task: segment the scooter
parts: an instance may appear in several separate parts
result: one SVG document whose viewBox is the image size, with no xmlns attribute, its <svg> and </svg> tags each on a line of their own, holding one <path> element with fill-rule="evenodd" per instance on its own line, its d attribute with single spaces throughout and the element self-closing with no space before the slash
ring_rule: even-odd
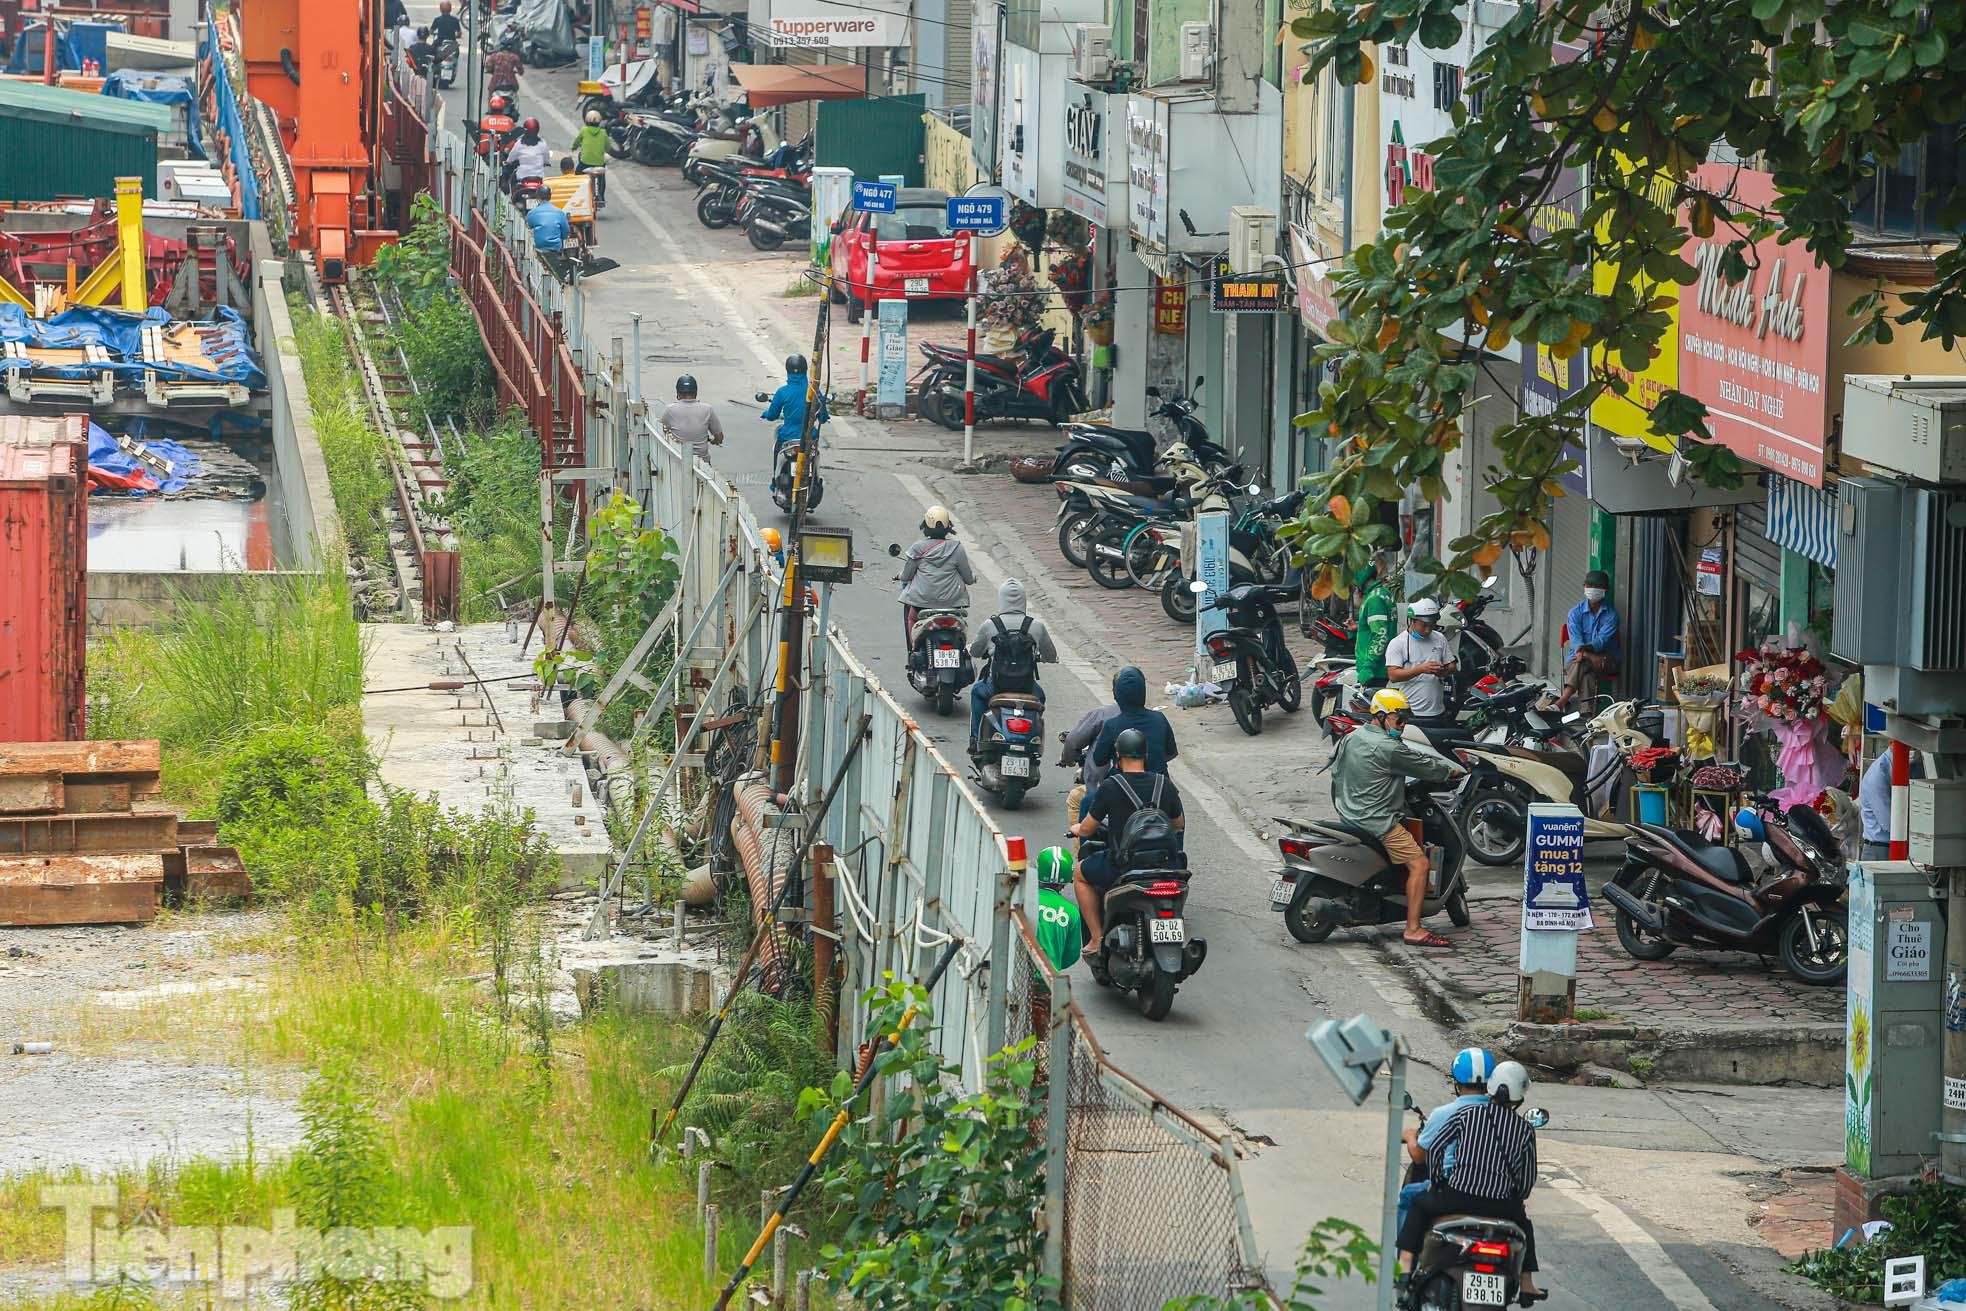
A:
<svg viewBox="0 0 1966 1311">
<path fill-rule="evenodd" d="M 1208 634 L 1204 642 L 1213 661 L 1213 680 L 1227 688 L 1227 700 L 1240 728 L 1252 737 L 1262 732 L 1264 708 L 1276 704 L 1292 714 L 1301 707 L 1303 692 L 1301 676 L 1286 641 L 1275 602 L 1296 599 L 1296 588 L 1245 583 L 1230 588 L 1215 607 L 1226 611 L 1228 628 Z M 1207 584 L 1198 581 L 1190 585 L 1198 599 L 1208 594 Z"/>
<path fill-rule="evenodd" d="M 1289 832 L 1277 841 L 1284 863 L 1270 891 L 1271 910 L 1284 913 L 1286 928 L 1298 942 L 1321 943 L 1337 928 L 1403 922 L 1406 918 L 1405 867 L 1390 860 L 1376 835 L 1339 818 L 1304 821 L 1275 817 Z M 1462 786 L 1458 778 L 1436 783 L 1409 781 L 1406 787 L 1407 810 L 1422 823 L 1422 846 L 1431 855 L 1432 873 L 1422 906 L 1423 917 L 1445 911 L 1456 928 L 1472 923 L 1466 890 L 1463 845 L 1450 810 L 1441 797 Z M 1408 729 L 1407 741 L 1423 748 L 1427 744 Z"/>
<path fill-rule="evenodd" d="M 975 670 L 967 649 L 966 609 L 923 609 L 917 610 L 911 633 L 907 677 L 915 691 L 933 704 L 938 714 L 954 714 L 957 695 L 975 681 Z M 891 544 L 889 554 L 898 557 L 901 550 L 898 544 Z"/>
<path fill-rule="evenodd" d="M 783 143 L 771 126 L 766 115 L 758 114 L 737 122 L 733 131 L 721 132 L 709 127 L 689 145 L 682 167 L 683 178 L 692 183 L 702 183 L 702 167 L 709 162 L 742 155 L 754 160 L 763 159 Z"/>
<path fill-rule="evenodd" d="M 1296 514 L 1307 494 L 1299 490 L 1260 504 L 1253 499 L 1261 494 L 1261 486 L 1253 483 L 1247 489 L 1250 499 L 1231 528 L 1229 543 L 1229 575 L 1231 585 L 1252 584 L 1281 585 L 1289 572 L 1289 548 L 1276 536 L 1274 524 Z M 1170 562 L 1164 545 L 1157 558 L 1146 554 L 1147 570 L 1160 597 L 1163 613 L 1178 625 L 1191 626 L 1196 618 L 1191 559 L 1195 556 L 1192 533 L 1184 529 L 1178 554 Z M 1223 480 L 1239 482 L 1243 475 L 1240 466 L 1233 466 L 1222 474 Z M 1144 557 L 1129 546 L 1129 565 Z M 1300 598 L 1294 594 L 1286 599 L 1295 602 Z"/>
<path fill-rule="evenodd" d="M 1484 715 L 1486 723 L 1506 726 L 1499 743 L 1460 747 L 1455 754 L 1471 770 L 1472 780 L 1463 797 L 1458 816 L 1470 855 L 1486 866 L 1514 866 L 1523 860 L 1529 806 L 1536 801 L 1572 804 L 1585 814 L 1584 841 L 1624 841 L 1632 832 L 1629 825 L 1594 817 L 1590 798 L 1614 779 L 1624 763 L 1615 756 L 1594 775 L 1589 772 L 1585 755 L 1577 749 L 1532 746 L 1510 741 L 1506 727 L 1519 717 L 1530 731 L 1547 741 L 1557 728 L 1532 704 L 1548 694 L 1547 685 L 1533 682 L 1506 686 L 1490 692 L 1478 687 L 1467 693 L 1470 706 Z M 1579 711 L 1565 717 L 1572 724 L 1581 718 Z"/>
<path fill-rule="evenodd" d="M 1043 703 L 1035 693 L 1013 692 L 992 695 L 986 710 L 978 740 L 970 752 L 972 775 L 983 789 L 999 798 L 1006 810 L 1018 810 L 1027 792 L 1039 782 L 1043 739 Z"/>
<path fill-rule="evenodd" d="M 1055 477 L 1097 479 L 1124 485 L 1150 481 L 1155 476 L 1157 439 L 1152 430 L 1124 429 L 1102 424 L 1071 423 L 1060 425 L 1066 437 L 1054 465 Z M 1151 386 L 1145 394 L 1158 402 L 1151 415 L 1171 421 L 1179 439 L 1205 469 L 1214 470 L 1230 464 L 1232 459 L 1228 451 L 1214 442 L 1197 417 L 1195 401 L 1176 392 L 1165 395 Z M 1192 390 L 1197 391 L 1205 384 L 1205 377 L 1197 376 Z"/>
<path fill-rule="evenodd" d="M 793 233 L 809 228 L 811 215 L 809 192 L 795 184 L 759 181 L 745 185 L 746 202 L 741 215 L 747 237 L 755 249 L 772 252 L 783 246 Z"/>
<path fill-rule="evenodd" d="M 1100 986 L 1136 993 L 1136 1008 L 1144 1018 L 1158 1022 L 1168 1015 L 1179 984 L 1198 970 L 1207 955 L 1206 939 L 1189 936 L 1184 913 L 1190 878 L 1185 855 L 1176 853 L 1169 859 L 1151 862 L 1159 868 L 1131 869 L 1102 898 L 1103 938 L 1086 955 L 1093 978 Z M 1080 858 L 1105 847 L 1103 837 L 1082 839 Z"/>
<path fill-rule="evenodd" d="M 1522 1267 L 1527 1254 L 1527 1236 L 1511 1221 L 1483 1217 L 1453 1216 L 1440 1218 L 1430 1229 L 1412 1276 L 1399 1296 L 1399 1311 L 1469 1311 L 1473 1308 L 1510 1306 L 1520 1298 Z M 1533 1128 L 1541 1129 L 1551 1121 L 1546 1110 L 1530 1107 L 1520 1113 Z M 1408 1171 L 1407 1182 L 1425 1181 L 1426 1166 L 1415 1162 Z M 1409 1096 L 1405 1105 L 1417 1115 L 1422 1114 Z"/>
<path fill-rule="evenodd" d="M 459 47 L 455 40 L 446 40 L 438 43 L 434 62 L 435 66 L 437 83 L 440 88 L 448 89 L 454 86 L 458 64 Z"/>
<path fill-rule="evenodd" d="M 792 496 L 795 472 L 795 462 L 800 446 L 799 442 L 789 440 L 778 444 L 775 452 L 776 464 L 771 486 L 773 500 L 780 510 L 788 514 L 792 513 Z M 822 503 L 824 492 L 824 483 L 818 467 L 817 449 L 803 473 L 806 484 L 806 509 L 815 510 Z M 771 392 L 754 392 L 754 400 L 767 404 L 772 398 Z"/>
<path fill-rule="evenodd" d="M 1660 960 L 1681 946 L 1746 951 L 1764 957 L 1776 954 L 1794 977 L 1811 986 L 1843 983 L 1847 971 L 1848 939 L 1845 868 L 1835 835 L 1812 808 L 1797 805 L 1782 813 L 1771 804 L 1757 816 L 1776 869 L 1758 883 L 1739 848 L 1707 841 L 1694 834 L 1648 824 L 1633 825 L 1624 866 L 1602 892 L 1613 908 L 1619 942 L 1635 960 Z"/>
</svg>

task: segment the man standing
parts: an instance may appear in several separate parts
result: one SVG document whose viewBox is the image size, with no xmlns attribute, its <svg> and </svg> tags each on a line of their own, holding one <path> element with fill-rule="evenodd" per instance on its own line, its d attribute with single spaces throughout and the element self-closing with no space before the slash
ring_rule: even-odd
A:
<svg viewBox="0 0 1966 1311">
<path fill-rule="evenodd" d="M 1457 662 L 1447 637 L 1438 631 L 1439 601 L 1424 597 L 1408 606 L 1409 628 L 1392 639 L 1385 652 L 1387 679 L 1403 693 L 1410 718 L 1423 723 L 1442 719 L 1450 714 L 1447 679 L 1456 671 Z"/>
<path fill-rule="evenodd" d="M 1075 837 L 1088 838 L 1105 826 L 1107 847 L 1084 856 L 1078 863 L 1074 880 L 1080 910 L 1089 930 L 1088 940 L 1095 953 L 1102 948 L 1101 898 L 1127 871 L 1126 852 L 1118 850 L 1132 816 L 1141 809 L 1157 809 L 1167 817 L 1176 835 L 1186 827 L 1180 795 L 1164 775 L 1148 770 L 1146 734 L 1131 728 L 1120 733 L 1114 745 L 1120 768 L 1106 778 L 1088 806 L 1086 816 L 1069 830 Z"/>
<path fill-rule="evenodd" d="M 685 374 L 678 377 L 675 386 L 676 399 L 662 410 L 658 421 L 677 441 L 686 445 L 694 458 L 708 460 L 710 446 L 723 444 L 724 434 L 720 420 L 711 406 L 698 400 L 698 383 L 692 375 Z"/>
<path fill-rule="evenodd" d="M 1410 946 L 1450 948 L 1450 941 L 1422 927 L 1421 921 L 1429 875 L 1429 862 L 1421 846 L 1404 824 L 1406 801 L 1405 784 L 1411 778 L 1441 782 L 1456 773 L 1458 768 L 1437 753 L 1421 751 L 1406 743 L 1401 734 L 1408 712 L 1407 697 L 1394 688 L 1376 691 L 1370 703 L 1371 723 L 1361 725 L 1341 740 L 1333 759 L 1332 800 L 1340 818 L 1376 836 L 1388 859 L 1405 867 L 1406 926 L 1403 940 Z"/>
<path fill-rule="evenodd" d="M 1566 708 L 1573 697 L 1581 693 L 1587 707 L 1595 702 L 1598 680 L 1617 675 L 1620 667 L 1621 645 L 1618 613 L 1608 600 L 1609 578 L 1605 571 L 1593 570 L 1586 574 L 1582 600 L 1568 614 L 1566 623 L 1569 646 L 1564 688 L 1555 702 L 1559 710 Z"/>
<path fill-rule="evenodd" d="M 1397 629 L 1396 610 L 1389 578 L 1385 567 L 1386 555 L 1380 554 L 1372 566 L 1360 571 L 1357 581 L 1364 588 L 1358 612 L 1355 645 L 1355 676 L 1359 687 L 1376 689 L 1385 686 L 1387 679 L 1386 653 Z"/>
</svg>

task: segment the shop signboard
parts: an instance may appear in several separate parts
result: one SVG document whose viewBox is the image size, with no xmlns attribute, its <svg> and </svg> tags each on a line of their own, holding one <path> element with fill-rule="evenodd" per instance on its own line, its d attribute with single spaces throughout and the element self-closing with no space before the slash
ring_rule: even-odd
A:
<svg viewBox="0 0 1966 1311">
<path fill-rule="evenodd" d="M 1335 298 L 1335 281 L 1332 276 L 1337 267 L 1330 248 L 1312 230 L 1294 224 L 1290 230 L 1297 289 L 1297 307 L 1302 322 L 1321 338 L 1327 337 L 1329 324 L 1341 316 Z"/>
<path fill-rule="evenodd" d="M 1127 229 L 1149 251 L 1215 255 L 1223 249 L 1231 204 L 1248 204 L 1279 213 L 1282 203 L 1282 174 L 1275 164 L 1282 154 L 1282 94 L 1276 87 L 1259 83 L 1257 113 L 1219 114 L 1213 96 L 1190 92 L 1135 93 L 1126 99 Z M 1117 122 L 1119 100 L 1111 101 Z M 1116 213 L 1110 226 L 1119 227 Z"/>
<path fill-rule="evenodd" d="M 1167 241 L 1167 207 L 1169 172 L 1169 102 L 1159 99 L 1135 95 L 1128 97 L 1127 136 L 1128 229 L 1134 237 L 1151 246 L 1164 249 Z"/>
<path fill-rule="evenodd" d="M 1210 286 L 1211 311 L 1220 314 L 1257 313 L 1272 314 L 1285 309 L 1288 304 L 1287 288 L 1283 272 L 1272 269 L 1257 273 L 1238 273 L 1226 257 L 1216 259 Z"/>
<path fill-rule="evenodd" d="M 1154 332 L 1161 335 L 1181 336 L 1186 333 L 1187 287 L 1181 276 L 1156 278 Z"/>
<path fill-rule="evenodd" d="M 1529 808 L 1525 849 L 1524 890 L 1522 928 L 1529 932 L 1589 930 L 1593 925 L 1584 871 L 1584 818 L 1575 806 L 1538 803 Z"/>
<path fill-rule="evenodd" d="M 909 40 L 910 0 L 775 0 L 771 0 L 769 19 L 769 44 L 781 48 L 844 49 L 871 47 L 905 46 Z"/>
<path fill-rule="evenodd" d="M 1105 92 L 1081 88 L 1074 84 L 1068 87 L 1061 115 L 1056 115 L 1062 134 L 1063 207 L 1102 228 L 1110 225 L 1109 219 L 1123 216 L 1126 192 L 1125 153 L 1108 132 L 1113 120 L 1108 105 L 1115 103 Z"/>
<path fill-rule="evenodd" d="M 1876 1051 L 1874 1046 L 1873 953 L 1875 949 L 1876 887 L 1867 869 L 1854 862 L 1848 867 L 1847 892 L 1848 957 L 1846 979 L 1846 1068 L 1845 1095 L 1846 1167 L 1855 1174 L 1868 1175 L 1871 1166 L 1872 1096 Z"/>
<path fill-rule="evenodd" d="M 1594 348 L 1594 365 L 1611 377 L 1622 379 L 1629 387 L 1624 397 L 1608 389 L 1592 403 L 1591 420 L 1614 437 L 1640 439 L 1662 452 L 1674 449 L 1671 440 L 1652 433 L 1650 411 L 1665 392 L 1679 387 L 1679 314 L 1676 283 L 1658 283 L 1639 272 L 1630 277 L 1641 301 L 1660 301 L 1669 323 L 1657 346 L 1658 353 L 1647 363 L 1601 346 Z M 1652 204 L 1671 206 L 1675 190 L 1673 179 L 1665 171 L 1646 169 Z M 1593 290 L 1599 295 L 1611 295 L 1621 281 L 1619 268 L 1600 262 L 1592 266 Z M 1616 155 L 1622 179 L 1627 179 L 1639 169 L 1628 157 Z M 1609 238 L 1609 219 L 1599 226 L 1599 238 Z"/>
<path fill-rule="evenodd" d="M 1742 234 L 1734 224 L 1721 223 L 1709 237 L 1692 237 L 1682 253 L 1698 272 L 1694 282 L 1679 289 L 1679 389 L 1706 404 L 1711 435 L 1743 459 L 1814 487 L 1822 487 L 1829 423 L 1825 382 L 1830 346 L 1829 276 L 1798 241 L 1783 245 L 1774 235 L 1757 242 L 1745 254 L 1748 270 L 1744 280 L 1730 284 L 1723 271 L 1730 243 Z M 1707 164 L 1688 181 L 1698 191 L 1722 197 L 1726 208 L 1750 214 L 1772 212 L 1776 193 L 1772 174 L 1728 164 Z M 1682 208 L 1681 221 L 1687 223 L 1691 205 Z"/>
<path fill-rule="evenodd" d="M 987 178 L 995 174 L 998 116 L 999 46 L 1000 6 L 992 0 L 976 0 L 971 33 L 971 60 L 972 64 L 970 132 L 972 159 L 979 175 Z"/>
</svg>

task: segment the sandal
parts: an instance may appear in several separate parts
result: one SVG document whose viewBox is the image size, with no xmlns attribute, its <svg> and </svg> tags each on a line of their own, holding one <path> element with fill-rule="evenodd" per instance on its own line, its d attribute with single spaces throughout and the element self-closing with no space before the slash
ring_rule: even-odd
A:
<svg viewBox="0 0 1966 1311">
<path fill-rule="evenodd" d="M 1451 949 L 1452 943 L 1444 937 L 1430 931 L 1422 930 L 1418 937 L 1403 934 L 1402 939 L 1405 945 L 1413 947 L 1440 948 Z"/>
</svg>

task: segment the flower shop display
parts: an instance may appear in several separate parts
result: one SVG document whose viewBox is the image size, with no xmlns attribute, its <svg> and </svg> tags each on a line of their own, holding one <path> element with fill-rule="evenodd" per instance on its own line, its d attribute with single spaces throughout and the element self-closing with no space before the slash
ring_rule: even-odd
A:
<svg viewBox="0 0 1966 1311">
<path fill-rule="evenodd" d="M 1680 710 L 1686 758 L 1690 761 L 1709 760 L 1717 756 L 1732 679 L 1722 670 L 1710 668 L 1690 672 L 1678 670 L 1675 691 Z"/>
<path fill-rule="evenodd" d="M 1849 762 L 1830 740 L 1830 708 L 1843 676 L 1827 667 L 1796 632 L 1787 639 L 1768 638 L 1758 648 L 1737 653 L 1736 660 L 1743 666 L 1739 679 L 1740 708 L 1747 731 L 1772 733 L 1778 741 L 1777 763 L 1785 783 L 1770 794 L 1784 806 L 1813 805 L 1824 790 L 1842 781 Z"/>
<path fill-rule="evenodd" d="M 991 336 L 994 350 L 1008 349 L 1023 331 L 1038 324 L 1043 316 L 1045 298 L 1021 249 L 1013 246 L 1006 251 L 997 268 L 983 273 L 977 303 L 979 321 Z"/>
</svg>

